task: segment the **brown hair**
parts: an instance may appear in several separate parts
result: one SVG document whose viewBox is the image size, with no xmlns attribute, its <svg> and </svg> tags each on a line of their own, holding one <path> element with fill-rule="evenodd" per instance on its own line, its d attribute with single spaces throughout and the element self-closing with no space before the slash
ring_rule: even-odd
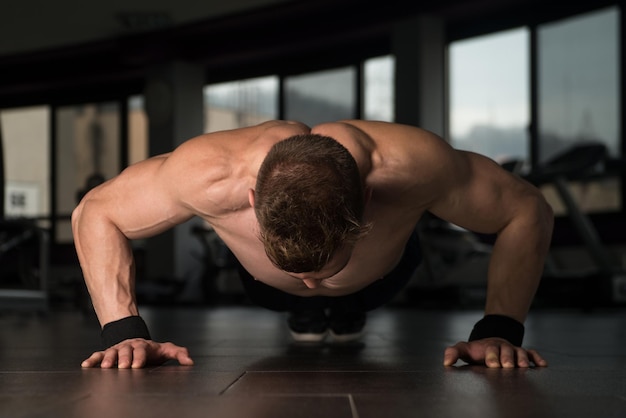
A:
<svg viewBox="0 0 626 418">
<path fill-rule="evenodd" d="M 270 149 L 259 170 L 255 190 L 255 211 L 260 227 L 260 238 L 272 263 L 282 270 L 295 273 L 319 271 L 325 266 L 336 251 L 346 245 L 352 245 L 368 231 L 369 227 L 362 225 L 364 205 L 364 193 L 360 174 L 355 160 L 345 147 L 332 138 L 314 134 L 304 134 L 291 137 L 277 143 Z"/>
</svg>

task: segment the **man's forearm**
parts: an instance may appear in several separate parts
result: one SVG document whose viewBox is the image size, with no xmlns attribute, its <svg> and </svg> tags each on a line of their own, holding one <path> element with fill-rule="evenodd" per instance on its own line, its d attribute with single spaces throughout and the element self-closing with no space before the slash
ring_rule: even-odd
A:
<svg viewBox="0 0 626 418">
<path fill-rule="evenodd" d="M 91 257 L 86 253 L 81 261 L 81 266 L 90 265 L 83 268 L 83 274 L 93 305 L 101 326 L 113 321 L 126 317 L 138 314 L 134 291 L 134 264 L 131 256 L 125 256 L 115 261 L 106 257 L 111 263 L 107 263 L 105 259 L 93 260 L 101 256 Z M 113 268 L 116 263 L 122 264 L 118 267 Z M 126 250 L 132 254 L 130 249 Z"/>
<path fill-rule="evenodd" d="M 552 230 L 552 214 L 548 207 L 544 209 L 540 205 L 521 219 L 516 219 L 500 232 L 494 246 L 489 268 L 487 300 L 484 314 L 496 314 L 508 316 L 522 323 L 524 322 L 542 276 L 546 256 L 549 249 Z"/>
<path fill-rule="evenodd" d="M 73 215 L 72 220 L 75 244 L 83 274 L 93 305 L 101 325 L 126 317 L 138 314 L 135 298 L 134 287 L 134 261 L 129 241 L 119 230 L 105 220 L 94 217 L 86 219 L 89 215 L 78 209 Z"/>
</svg>

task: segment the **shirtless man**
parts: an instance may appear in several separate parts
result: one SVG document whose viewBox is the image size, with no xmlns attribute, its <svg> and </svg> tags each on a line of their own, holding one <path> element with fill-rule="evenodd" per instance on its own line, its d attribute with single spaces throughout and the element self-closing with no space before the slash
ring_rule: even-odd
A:
<svg viewBox="0 0 626 418">
<path fill-rule="evenodd" d="M 444 351 L 444 365 L 451 366 L 459 359 L 492 367 L 546 366 L 545 360 L 535 351 L 521 348 L 525 319 L 539 282 L 552 231 L 553 214 L 538 190 L 481 155 L 454 150 L 438 136 L 415 127 L 390 123 L 349 120 L 309 127 L 297 122 L 273 121 L 246 128 L 207 134 L 188 140 L 172 152 L 130 166 L 117 177 L 90 191 L 73 212 L 72 221 L 76 248 L 93 305 L 103 329 L 104 351 L 95 352 L 82 363 L 82 367 L 136 368 L 173 359 L 186 366 L 194 363 L 185 347 L 153 341 L 139 315 L 134 293 L 134 264 L 129 240 L 150 237 L 198 215 L 209 223 L 235 255 L 248 276 L 246 288 L 260 298 L 280 296 L 297 303 L 286 308 L 296 310 L 300 303 L 316 300 L 344 300 L 380 285 L 394 288 L 395 279 L 384 279 L 405 263 L 417 222 L 426 210 L 447 221 L 476 232 L 498 234 L 489 265 L 485 317 L 475 325 L 468 342 L 460 342 Z M 326 331 L 299 330 L 297 320 L 292 326 L 295 335 L 314 336 Z M 287 167 L 286 176 L 273 178 L 274 170 Z M 296 161 L 300 171 L 289 172 L 290 160 Z"/>
</svg>

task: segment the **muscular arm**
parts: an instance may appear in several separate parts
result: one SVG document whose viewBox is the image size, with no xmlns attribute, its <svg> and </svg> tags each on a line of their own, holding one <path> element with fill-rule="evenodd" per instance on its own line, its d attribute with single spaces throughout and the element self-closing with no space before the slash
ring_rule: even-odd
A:
<svg viewBox="0 0 626 418">
<path fill-rule="evenodd" d="M 267 147 L 277 140 L 308 130 L 306 126 L 298 123 L 278 121 L 270 121 L 257 126 L 205 135 L 187 141 L 171 153 L 143 161 L 128 168 L 118 176 L 88 193 L 71 215 L 75 244 L 84 277 L 98 318 L 104 329 L 107 345 L 113 345 L 95 353 L 82 363 L 82 367 L 142 367 L 149 363 L 157 363 L 172 359 L 186 365 L 194 364 L 185 348 L 169 343 L 160 343 L 148 340 L 138 313 L 134 290 L 135 274 L 130 240 L 154 236 L 197 215 L 211 221 L 227 215 L 247 204 L 248 189 L 254 185 L 249 182 L 254 178 L 251 168 L 262 159 Z"/>
<path fill-rule="evenodd" d="M 485 310 L 485 314 L 497 314 L 509 316 L 523 323 L 538 285 L 551 238 L 553 217 L 551 209 L 537 189 L 520 179 L 503 170 L 494 162 L 478 154 L 456 151 L 450 157 L 454 166 L 446 185 L 447 192 L 438 200 L 433 203 L 431 209 L 434 214 L 455 224 L 480 233 L 493 233 L 497 234 L 489 266 L 487 300 Z"/>
<path fill-rule="evenodd" d="M 553 218 L 552 210 L 536 188 L 504 171 L 492 161 L 476 154 L 461 152 L 454 152 L 455 168 L 452 172 L 446 195 L 432 206 L 432 212 L 456 224 L 478 232 L 497 234 L 489 265 L 487 295 L 485 315 L 500 315 L 514 319 L 523 324 L 539 283 L 552 232 Z M 444 366 L 453 365 L 459 358 L 469 362 L 483 363 L 490 367 L 528 367 L 531 362 L 539 366 L 546 366 L 547 362 L 534 350 L 527 350 L 517 346 L 521 343 L 494 337 L 504 331 L 492 330 L 470 342 L 460 342 L 446 349 L 444 356 Z M 506 334 L 519 326 L 514 324 L 503 325 L 501 317 L 485 317 L 484 321 L 496 319 L 499 327 L 506 326 Z"/>
<path fill-rule="evenodd" d="M 238 205 L 233 200 L 239 199 L 247 203 L 247 184 L 238 179 L 249 175 L 245 171 L 258 157 L 262 158 L 264 153 L 251 151 L 252 146 L 266 138 L 284 137 L 309 130 L 303 125 L 295 122 L 269 121 L 256 126 L 204 135 L 185 142 L 172 153 L 152 158 L 129 167 L 118 176 L 88 193 L 73 212 L 72 223 L 75 245 L 83 272 L 97 315 L 102 325 L 118 319 L 137 314 L 134 292 L 134 264 L 129 240 L 154 236 L 196 215 L 201 215 L 208 219 Z"/>
<path fill-rule="evenodd" d="M 189 218 L 193 214 L 181 201 L 172 182 L 177 165 L 168 163 L 170 155 L 164 155 L 137 164 L 126 169 L 122 174 L 88 193 L 71 215 L 75 245 L 85 281 L 101 326 L 123 318 L 127 321 L 140 322 L 135 295 L 135 267 L 129 240 L 155 235 Z M 96 351 L 82 363 L 82 367 L 103 367 L 136 368 L 173 359 L 184 365 L 192 365 L 193 361 L 189 356 L 187 349 L 170 343 L 160 343 L 148 340 L 146 333 L 138 329 L 120 331 L 118 323 L 115 341 L 106 343 L 105 351 Z"/>
<path fill-rule="evenodd" d="M 414 127 L 381 123 L 346 121 L 376 139 L 383 159 L 403 161 L 392 175 L 408 185 L 399 198 L 401 206 L 411 207 L 407 198 L 412 200 L 418 211 L 428 210 L 443 219 L 472 231 L 497 235 L 489 266 L 485 315 L 503 315 L 523 324 L 540 280 L 552 233 L 553 219 L 552 210 L 538 190 L 528 183 L 504 170 L 492 160 L 477 154 L 455 150 L 437 136 Z M 488 338 L 469 343 L 460 343 L 446 351 L 445 365 L 451 365 L 459 358 L 485 363 L 491 367 L 509 366 L 513 364 L 524 366 L 531 360 L 540 365 L 546 364 L 536 352 L 513 346 L 502 338 Z M 393 153 L 393 149 L 401 149 L 406 157 Z"/>
<path fill-rule="evenodd" d="M 134 291 L 134 263 L 129 240 L 148 237 L 159 233 L 189 218 L 192 214 L 179 200 L 168 176 L 169 169 L 166 165 L 169 155 L 153 158 L 130 167 L 117 177 L 88 193 L 71 215 L 75 245 L 85 280 L 96 312 L 101 325 L 132 315 L 138 315 Z"/>
<path fill-rule="evenodd" d="M 341 132 L 343 126 L 353 127 L 374 140 L 378 163 L 385 176 L 395 178 L 394 200 L 399 207 L 414 208 L 417 217 L 425 210 L 429 210 L 440 218 L 475 232 L 497 235 L 489 267 L 488 278 L 488 292 L 485 313 L 505 315 L 523 323 L 541 276 L 552 233 L 553 215 L 551 209 L 539 191 L 532 185 L 502 169 L 498 164 L 483 156 L 473 153 L 455 150 L 439 137 L 421 129 L 406 125 L 351 120 L 325 126 L 326 130 Z M 374 192 L 380 195 L 385 190 Z M 390 189 L 387 182 L 384 189 Z"/>
</svg>

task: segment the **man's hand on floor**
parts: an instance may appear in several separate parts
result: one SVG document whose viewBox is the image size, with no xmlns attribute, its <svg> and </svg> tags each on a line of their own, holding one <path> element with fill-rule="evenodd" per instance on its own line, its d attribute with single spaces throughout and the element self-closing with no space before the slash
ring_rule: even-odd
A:
<svg viewBox="0 0 626 418">
<path fill-rule="evenodd" d="M 193 361 L 189 355 L 187 348 L 178 346 L 170 342 L 160 343 L 154 341 L 138 338 L 123 341 L 103 351 L 94 352 L 90 357 L 82 362 L 81 367 L 86 368 L 98 367 L 105 368 L 111 368 L 116 367 L 121 369 L 134 368 L 141 368 L 150 365 L 156 365 L 161 364 L 169 360 L 176 360 L 182 365 L 189 366 L 193 365 Z"/>
<path fill-rule="evenodd" d="M 547 366 L 546 360 L 542 358 L 536 350 L 522 348 L 514 346 L 504 339 L 500 338 L 488 338 L 469 342 L 460 342 L 450 347 L 446 348 L 444 355 L 444 366 L 453 366 L 459 359 L 470 364 L 483 364 L 490 368 L 508 368 L 519 367 L 523 368 L 530 367 L 531 363 L 537 366 L 543 367 Z"/>
</svg>

